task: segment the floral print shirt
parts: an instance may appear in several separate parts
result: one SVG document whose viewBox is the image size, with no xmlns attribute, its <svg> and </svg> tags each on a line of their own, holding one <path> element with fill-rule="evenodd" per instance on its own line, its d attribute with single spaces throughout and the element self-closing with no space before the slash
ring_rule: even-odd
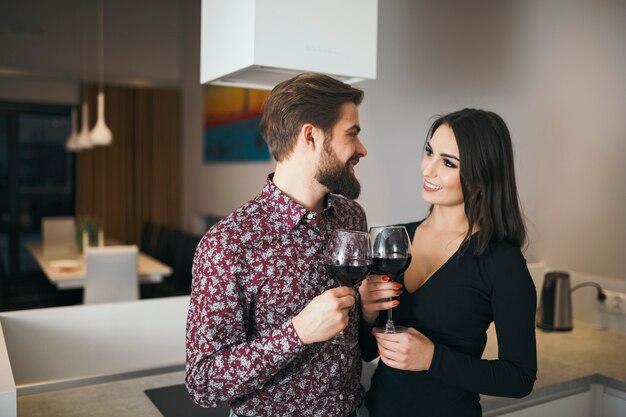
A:
<svg viewBox="0 0 626 417">
<path fill-rule="evenodd" d="M 326 236 L 332 229 L 367 230 L 363 209 L 355 202 L 333 194 L 327 196 L 324 210 L 318 213 L 311 212 L 285 195 L 272 183 L 270 174 L 260 195 L 241 207 L 210 229 L 199 244 L 193 264 L 193 284 L 186 333 L 186 384 L 192 398 L 199 406 L 212 407 L 225 401 L 238 416 L 307 416 L 342 417 L 348 415 L 362 402 L 364 392 L 360 383 L 361 359 L 358 347 L 339 346 L 326 342 L 303 346 L 291 321 L 312 299 L 337 284 L 326 272 L 321 261 L 321 251 Z M 358 307 L 353 307 L 346 332 L 356 335 L 358 326 Z"/>
</svg>

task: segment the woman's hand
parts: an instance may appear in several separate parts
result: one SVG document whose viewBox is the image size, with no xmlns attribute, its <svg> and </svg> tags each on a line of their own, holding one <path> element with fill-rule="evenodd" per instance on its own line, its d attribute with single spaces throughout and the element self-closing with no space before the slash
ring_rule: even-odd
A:
<svg viewBox="0 0 626 417">
<path fill-rule="evenodd" d="M 402 284 L 390 281 L 390 277 L 378 275 L 370 275 L 360 284 L 359 291 L 361 299 L 362 316 L 366 323 L 373 325 L 377 318 L 380 311 L 391 309 L 400 303 L 390 298 L 400 296 L 401 292 Z"/>
<path fill-rule="evenodd" d="M 418 371 L 428 370 L 431 364 L 434 352 L 434 343 L 414 328 L 409 328 L 407 332 L 395 334 L 385 334 L 373 333 L 377 340 L 380 358 L 387 365 L 394 368 L 403 370 Z"/>
</svg>

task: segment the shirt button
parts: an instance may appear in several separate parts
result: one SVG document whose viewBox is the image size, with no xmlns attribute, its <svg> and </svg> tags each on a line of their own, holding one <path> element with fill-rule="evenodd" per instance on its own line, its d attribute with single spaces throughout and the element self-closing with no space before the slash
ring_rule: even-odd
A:
<svg viewBox="0 0 626 417">
<path fill-rule="evenodd" d="M 344 397 L 343 394 L 340 394 L 339 397 L 340 400 L 343 400 Z"/>
<path fill-rule="evenodd" d="M 340 356 L 342 360 L 345 359 L 345 354 L 341 354 L 341 356 Z"/>
</svg>

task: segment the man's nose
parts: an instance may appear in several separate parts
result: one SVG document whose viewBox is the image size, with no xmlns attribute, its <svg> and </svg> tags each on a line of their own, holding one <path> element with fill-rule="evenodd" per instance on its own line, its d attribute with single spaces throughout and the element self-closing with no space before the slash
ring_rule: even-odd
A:
<svg viewBox="0 0 626 417">
<path fill-rule="evenodd" d="M 360 140 L 361 139 L 357 139 L 357 141 L 356 152 L 359 157 L 365 157 L 367 154 L 367 150 L 363 144 Z"/>
</svg>

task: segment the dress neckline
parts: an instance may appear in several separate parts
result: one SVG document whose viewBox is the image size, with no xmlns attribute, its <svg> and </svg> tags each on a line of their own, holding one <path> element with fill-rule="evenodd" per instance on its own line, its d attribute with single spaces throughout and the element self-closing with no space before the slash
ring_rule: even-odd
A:
<svg viewBox="0 0 626 417">
<path fill-rule="evenodd" d="M 460 248 L 459 248 L 438 268 L 426 278 L 422 284 L 413 291 L 406 290 L 406 284 L 405 289 L 408 294 L 412 295 L 417 293 L 421 290 L 432 280 L 438 275 L 441 270 L 443 270 L 452 259 L 452 258 L 456 257 L 458 253 Z M 404 284 L 404 275 L 403 278 L 403 286 Z"/>
<path fill-rule="evenodd" d="M 464 247 L 463 248 L 465 242 L 462 242 L 461 244 L 447 260 L 443 263 L 425 279 L 423 283 L 413 291 L 406 290 L 405 279 L 405 274 L 403 274 L 402 279 L 402 283 L 406 292 L 410 295 L 413 295 L 418 293 L 444 269 L 451 262 L 454 257 L 460 257 L 459 252 L 462 247 L 464 251 L 470 250 L 470 247 Z M 418 228 L 423 223 L 424 219 L 415 223 L 415 227 L 410 235 L 409 234 L 412 243 Z M 472 243 L 474 234 L 472 234 L 469 238 L 468 246 Z"/>
</svg>

